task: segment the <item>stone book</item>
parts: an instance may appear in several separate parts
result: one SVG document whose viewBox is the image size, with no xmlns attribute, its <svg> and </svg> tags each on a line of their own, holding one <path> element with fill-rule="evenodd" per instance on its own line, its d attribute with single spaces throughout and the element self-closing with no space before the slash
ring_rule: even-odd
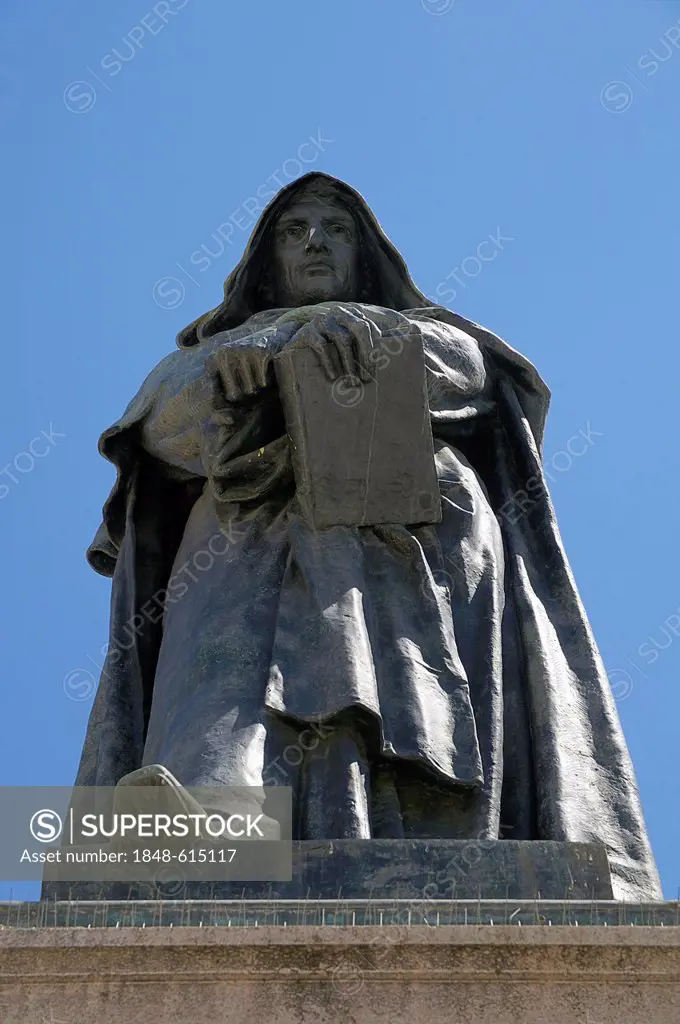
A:
<svg viewBox="0 0 680 1024">
<path fill-rule="evenodd" d="M 331 382 L 312 348 L 284 349 L 277 358 L 276 374 L 290 440 L 297 491 L 303 514 L 317 530 L 337 525 L 364 526 L 383 524 L 419 525 L 441 522 L 441 503 L 435 466 L 425 378 L 424 358 L 421 340 L 410 340 L 396 356 L 382 353 L 370 370 L 370 380 L 344 376 Z"/>
</svg>

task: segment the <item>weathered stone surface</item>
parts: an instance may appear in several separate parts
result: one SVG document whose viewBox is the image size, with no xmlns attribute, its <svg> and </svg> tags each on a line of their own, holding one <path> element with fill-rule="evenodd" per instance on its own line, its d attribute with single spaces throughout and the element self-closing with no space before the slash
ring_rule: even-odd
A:
<svg viewBox="0 0 680 1024">
<path fill-rule="evenodd" d="M 598 844 L 531 841 L 371 840 L 304 841 L 293 843 L 293 877 L 291 882 L 211 882 L 185 881 L 181 866 L 163 867 L 157 887 L 149 883 L 50 883 L 50 898 L 65 899 L 156 899 L 160 896 L 191 899 L 333 899 L 378 898 L 429 899 L 612 899 L 612 886 L 605 848 Z"/>
<path fill-rule="evenodd" d="M 472 927 L 242 928 L 0 929 L 0 1014 L 3 1024 L 148 1024 L 214 1024 L 218 1021 L 288 1024 L 392 1024 L 439 1021 L 485 1024 L 673 1024 L 680 1019 L 680 928 Z"/>
<path fill-rule="evenodd" d="M 474 898 L 492 899 L 513 898 L 577 899 L 582 898 L 610 899 L 612 895 L 610 874 L 604 847 L 597 844 L 562 843 L 542 841 L 377 840 L 373 839 L 299 843 L 294 845 L 294 870 L 292 884 L 276 883 L 273 888 L 281 898 L 347 898 L 394 897 L 411 899 Z M 246 896 L 266 895 L 270 888 L 246 883 Z"/>
</svg>

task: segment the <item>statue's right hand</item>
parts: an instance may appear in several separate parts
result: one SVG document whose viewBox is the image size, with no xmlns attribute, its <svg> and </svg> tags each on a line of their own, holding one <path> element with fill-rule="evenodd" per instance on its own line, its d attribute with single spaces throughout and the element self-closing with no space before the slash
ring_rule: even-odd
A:
<svg viewBox="0 0 680 1024">
<path fill-rule="evenodd" d="M 215 350 L 206 362 L 206 370 L 209 375 L 217 375 L 228 401 L 236 402 L 247 396 L 251 396 L 270 385 L 273 378 L 272 361 L 274 356 L 286 345 L 299 329 L 300 322 L 290 321 L 239 339 L 225 342 L 217 346 Z"/>
<path fill-rule="evenodd" d="M 329 304 L 324 303 L 314 307 L 307 307 L 305 321 L 287 347 L 289 351 L 308 348 L 315 352 L 328 378 L 333 381 L 343 376 L 360 378 L 365 381 L 372 380 L 370 369 L 382 333 L 376 324 L 364 314 L 357 303 L 352 307 L 338 303 Z"/>
</svg>

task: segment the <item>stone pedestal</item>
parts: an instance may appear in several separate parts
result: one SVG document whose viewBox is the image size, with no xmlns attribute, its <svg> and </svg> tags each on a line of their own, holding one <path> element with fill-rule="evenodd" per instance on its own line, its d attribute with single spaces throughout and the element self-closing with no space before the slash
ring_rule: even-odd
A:
<svg viewBox="0 0 680 1024">
<path fill-rule="evenodd" d="M 112 907 L 0 907 L 0 919 L 21 922 L 0 927 L 0 1020 L 5 1024 L 206 1024 L 232 1021 L 241 1024 L 403 1024 L 438 1022 L 459 1024 L 676 1024 L 680 1019 L 680 930 L 676 905 L 629 909 L 631 919 L 665 921 L 668 925 L 568 925 L 550 922 L 574 919 L 568 904 L 455 904 L 443 902 L 427 904 L 427 924 L 333 925 L 323 907 L 309 907 L 325 924 L 283 926 L 257 923 L 257 908 L 242 913 L 225 905 L 168 905 L 163 926 L 112 927 L 116 913 L 133 915 L 132 904 L 112 913 Z M 580 905 L 581 919 L 621 919 L 621 904 Z M 372 919 L 393 920 L 394 907 L 377 903 L 370 906 Z M 143 925 L 164 908 L 141 904 L 134 908 Z M 95 910 L 108 927 L 83 927 Z M 48 927 L 52 914 L 57 922 L 73 917 L 81 925 Z M 442 921 L 461 918 L 463 909 L 469 921 L 482 920 L 483 924 L 446 924 Z M 402 909 L 421 921 L 423 908 L 406 903 Z M 350 903 L 342 910 L 365 922 L 367 908 L 349 911 Z M 204 924 L 179 925 L 185 920 L 206 919 Z M 42 927 L 21 927 L 30 920 L 41 922 Z M 532 918 L 546 924 L 516 924 Z M 284 918 L 293 908 L 280 905 Z"/>
<path fill-rule="evenodd" d="M 316 900 L 329 899 L 515 899 L 611 899 L 613 894 L 609 867 L 604 846 L 593 843 L 522 841 L 355 839 L 292 843 L 292 879 L 288 882 L 254 882 L 202 881 L 186 877 L 182 864 L 160 865 L 155 883 L 115 882 L 44 882 L 42 898 L 62 900 L 183 899 L 197 900 L 252 899 Z"/>
</svg>

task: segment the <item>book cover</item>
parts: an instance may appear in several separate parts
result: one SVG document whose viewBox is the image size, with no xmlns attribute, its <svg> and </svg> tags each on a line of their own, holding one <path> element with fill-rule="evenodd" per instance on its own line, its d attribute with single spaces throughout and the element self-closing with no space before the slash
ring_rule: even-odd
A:
<svg viewBox="0 0 680 1024">
<path fill-rule="evenodd" d="M 397 355 L 383 355 L 370 370 L 370 381 L 345 376 L 332 381 L 327 376 L 315 352 L 310 348 L 284 349 L 276 359 L 276 375 L 291 444 L 298 497 L 307 520 L 319 530 L 337 525 L 367 526 L 387 523 L 409 525 L 441 522 L 441 502 L 435 468 L 422 342 L 411 338 Z"/>
</svg>

